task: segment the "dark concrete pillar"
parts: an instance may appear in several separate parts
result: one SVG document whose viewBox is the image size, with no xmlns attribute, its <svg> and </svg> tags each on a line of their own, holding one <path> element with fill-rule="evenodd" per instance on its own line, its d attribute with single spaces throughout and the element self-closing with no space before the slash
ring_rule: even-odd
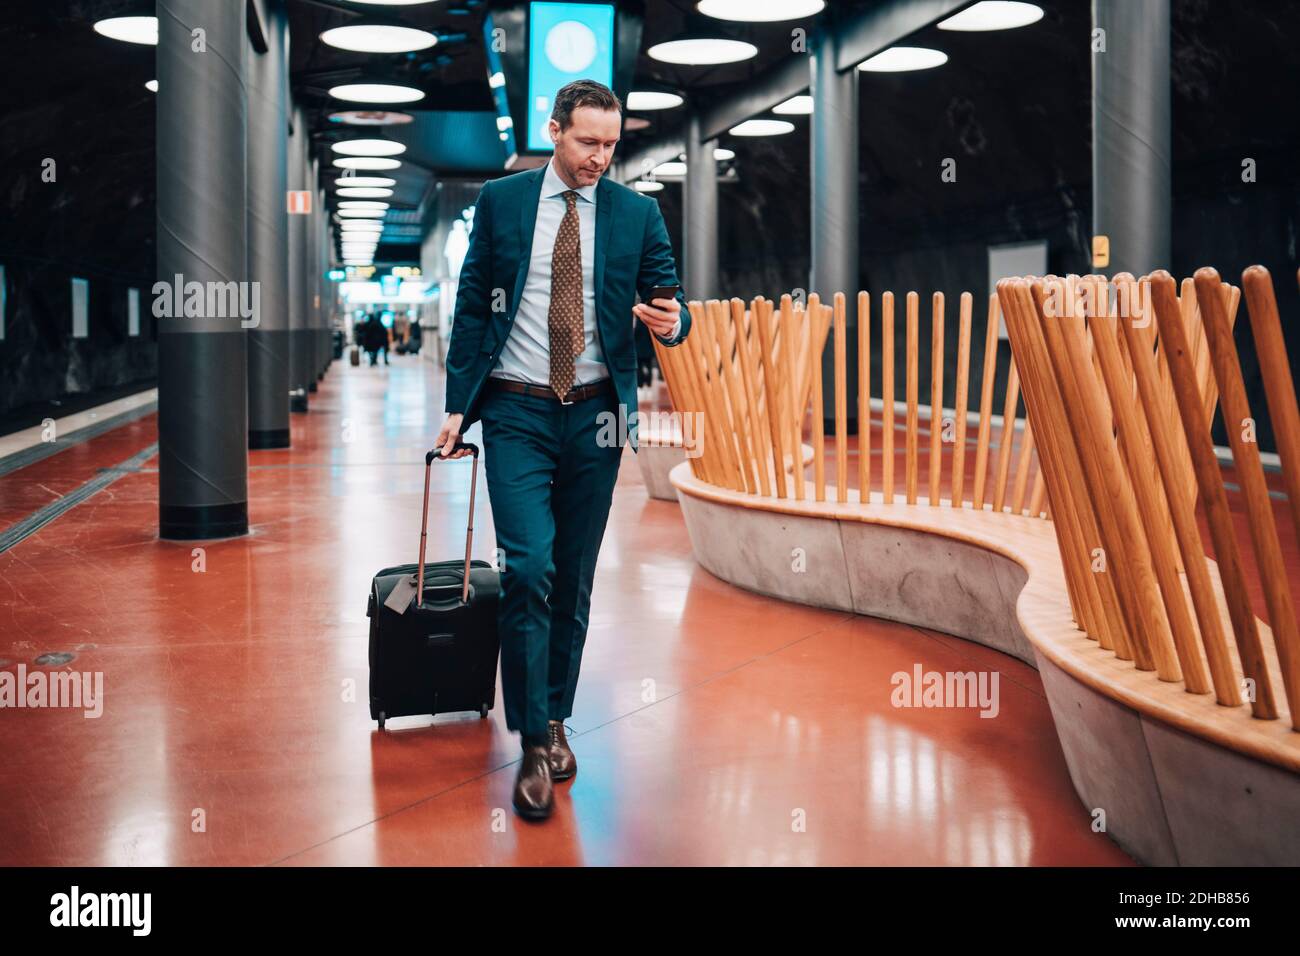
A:
<svg viewBox="0 0 1300 956">
<path fill-rule="evenodd" d="M 248 420 L 246 308 L 253 304 L 247 271 L 245 146 L 246 132 L 245 45 L 247 41 L 245 0 L 157 0 L 159 39 L 156 60 L 159 89 L 156 99 L 158 284 L 154 288 L 154 310 L 159 319 L 159 536 L 174 539 L 217 538 L 247 533 L 247 468 Z"/>
<path fill-rule="evenodd" d="M 319 189 L 319 160 L 310 154 L 307 161 L 308 175 L 308 188 L 312 195 L 312 213 L 308 219 L 308 232 L 306 261 L 306 284 L 309 313 L 309 332 L 306 343 L 306 355 L 309 392 L 316 393 L 321 372 L 320 359 L 320 342 L 321 314 L 317 274 L 321 231 L 321 215 Z"/>
<path fill-rule="evenodd" d="M 308 412 L 308 391 L 309 368 L 306 344 L 309 333 L 309 301 L 307 295 L 307 257 L 309 226 L 309 216 L 295 214 L 289 216 L 289 250 L 290 344 L 290 406 L 292 412 Z M 299 105 L 292 111 L 293 123 L 289 154 L 289 173 L 290 189 L 296 191 L 308 189 L 306 142 L 309 138 L 304 111 Z"/>
<path fill-rule="evenodd" d="M 248 230 L 250 278 L 260 285 L 260 323 L 248 333 L 249 393 L 249 445 L 250 449 L 284 448 L 290 445 L 289 410 L 290 319 L 288 265 L 288 216 L 285 208 L 288 185 L 288 118 L 289 76 L 287 11 L 283 0 L 269 0 L 266 7 L 267 52 L 261 55 L 248 46 Z"/>
<path fill-rule="evenodd" d="M 686 160 L 687 168 L 684 191 L 684 253 L 685 263 L 684 290 L 689 299 L 705 300 L 722 295 L 718 272 L 718 187 L 714 151 L 717 145 L 716 139 L 700 142 L 701 126 L 698 112 L 693 112 L 688 121 L 686 141 Z"/>
<path fill-rule="evenodd" d="M 810 66 L 810 84 L 815 106 L 811 126 L 811 275 L 809 292 L 817 292 L 824 304 L 832 304 L 834 292 L 843 292 L 847 299 L 847 396 L 849 421 L 857 422 L 856 294 L 859 286 L 859 240 L 858 117 L 859 81 L 856 69 L 836 70 L 837 39 L 835 30 L 824 25 L 814 36 Z M 828 420 L 834 420 L 835 403 L 833 335 L 828 335 L 823 357 L 823 415 Z"/>
<path fill-rule="evenodd" d="M 1108 238 L 1110 263 L 1097 269 L 1108 274 L 1127 271 L 1139 276 L 1156 269 L 1171 269 L 1171 33 L 1169 0 L 1093 0 L 1092 110 L 1093 124 L 1093 234 Z M 1097 45 L 1104 38 L 1104 53 Z"/>
</svg>

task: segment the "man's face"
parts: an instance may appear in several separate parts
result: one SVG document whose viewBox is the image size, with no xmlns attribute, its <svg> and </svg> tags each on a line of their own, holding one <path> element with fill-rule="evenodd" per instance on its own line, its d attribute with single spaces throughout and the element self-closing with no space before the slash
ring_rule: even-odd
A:
<svg viewBox="0 0 1300 956">
<path fill-rule="evenodd" d="M 558 122 L 552 118 L 549 122 L 549 129 L 555 145 L 554 160 L 559 171 L 573 185 L 580 187 L 595 184 L 608 167 L 620 137 L 621 115 L 618 110 L 604 110 L 588 106 L 580 106 L 571 113 L 571 125 L 561 132 Z"/>
</svg>

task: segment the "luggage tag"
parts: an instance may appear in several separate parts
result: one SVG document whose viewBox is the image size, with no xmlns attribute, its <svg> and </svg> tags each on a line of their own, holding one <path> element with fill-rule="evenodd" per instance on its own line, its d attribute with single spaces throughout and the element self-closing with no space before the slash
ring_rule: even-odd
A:
<svg viewBox="0 0 1300 956">
<path fill-rule="evenodd" d="M 404 614 L 409 608 L 418 588 L 417 575 L 413 574 L 408 577 L 402 578 L 394 587 L 384 602 L 384 605 L 399 615 Z"/>
</svg>

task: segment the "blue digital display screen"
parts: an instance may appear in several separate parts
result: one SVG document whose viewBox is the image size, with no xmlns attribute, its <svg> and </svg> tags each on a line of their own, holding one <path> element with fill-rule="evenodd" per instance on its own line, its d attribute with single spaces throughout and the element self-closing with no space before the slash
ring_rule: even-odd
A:
<svg viewBox="0 0 1300 956">
<path fill-rule="evenodd" d="M 526 114 L 528 129 L 525 141 L 529 150 L 554 150 L 547 128 L 552 111 L 556 92 L 566 84 L 578 79 L 592 79 L 612 88 L 614 60 L 614 5 L 561 2 L 532 2 L 529 13 L 529 94 Z"/>
</svg>

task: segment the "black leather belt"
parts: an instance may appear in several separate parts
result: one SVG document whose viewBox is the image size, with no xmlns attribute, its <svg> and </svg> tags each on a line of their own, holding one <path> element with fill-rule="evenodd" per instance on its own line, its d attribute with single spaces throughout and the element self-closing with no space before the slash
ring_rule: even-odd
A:
<svg viewBox="0 0 1300 956">
<path fill-rule="evenodd" d="M 571 387 L 564 399 L 560 399 L 551 387 L 537 385 L 496 377 L 488 377 L 488 389 L 504 391 L 550 399 L 566 405 L 598 396 L 612 390 L 612 378 L 608 377 L 587 385 Z"/>
</svg>

